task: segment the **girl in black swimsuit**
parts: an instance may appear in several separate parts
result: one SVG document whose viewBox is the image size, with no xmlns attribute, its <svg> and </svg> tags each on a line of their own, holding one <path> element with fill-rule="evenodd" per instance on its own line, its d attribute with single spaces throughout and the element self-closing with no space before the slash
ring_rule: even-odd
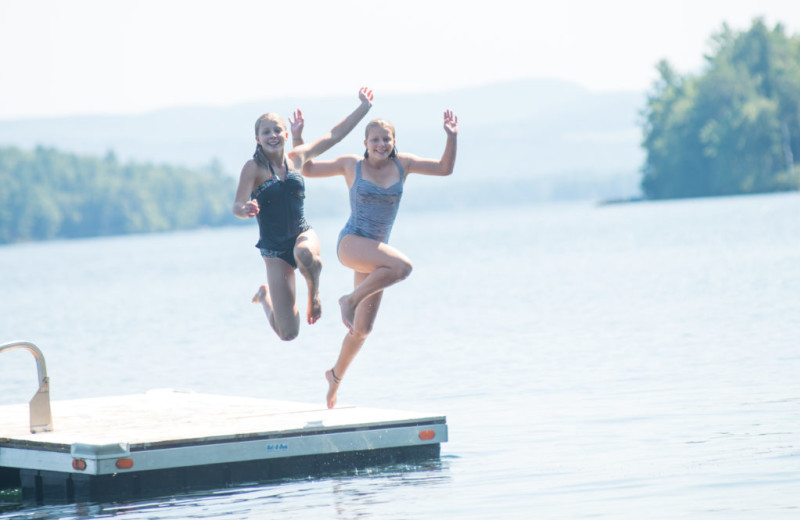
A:
<svg viewBox="0 0 800 520">
<path fill-rule="evenodd" d="M 260 236 L 257 246 L 261 251 L 267 270 L 267 283 L 260 286 L 252 301 L 262 305 L 269 323 L 280 339 L 288 341 L 298 336 L 300 319 L 296 303 L 294 269 L 298 268 L 308 284 L 309 292 L 307 318 L 309 324 L 315 323 L 321 315 L 321 304 L 319 296 L 319 276 L 321 267 L 319 239 L 303 217 L 304 185 L 299 173 L 306 162 L 326 151 L 345 137 L 367 113 L 372 105 L 373 92 L 363 87 L 359 92 L 360 105 L 352 113 L 321 138 L 309 144 L 301 144 L 286 153 L 285 148 L 289 133 L 284 119 L 276 114 L 265 114 L 256 121 L 255 129 L 257 146 L 254 158 L 247 161 L 242 169 L 233 207 L 233 214 L 244 219 L 258 216 Z M 302 127 L 302 115 L 298 110 L 291 125 Z"/>
</svg>

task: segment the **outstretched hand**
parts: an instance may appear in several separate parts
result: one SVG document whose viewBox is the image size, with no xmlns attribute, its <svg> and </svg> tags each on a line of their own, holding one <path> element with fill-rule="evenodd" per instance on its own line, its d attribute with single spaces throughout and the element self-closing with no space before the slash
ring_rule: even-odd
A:
<svg viewBox="0 0 800 520">
<path fill-rule="evenodd" d="M 456 115 L 450 110 L 446 110 L 444 113 L 444 129 L 448 135 L 456 135 L 458 131 L 458 119 Z"/>
<path fill-rule="evenodd" d="M 289 117 L 290 128 L 293 139 L 301 139 L 304 126 L 304 121 L 302 113 L 300 109 L 297 109 L 292 116 L 295 118 Z"/>
<path fill-rule="evenodd" d="M 359 92 L 359 98 L 362 103 L 367 103 L 371 108 L 373 97 L 373 91 L 367 87 L 363 87 Z"/>
</svg>

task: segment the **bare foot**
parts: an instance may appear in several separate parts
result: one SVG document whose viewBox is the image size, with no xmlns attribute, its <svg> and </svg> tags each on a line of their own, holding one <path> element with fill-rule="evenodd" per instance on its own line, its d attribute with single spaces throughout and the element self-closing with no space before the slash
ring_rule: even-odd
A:
<svg viewBox="0 0 800 520">
<path fill-rule="evenodd" d="M 317 296 L 309 300 L 308 308 L 307 313 L 307 321 L 309 324 L 313 324 L 317 322 L 321 316 L 321 301 L 318 295 Z"/>
<path fill-rule="evenodd" d="M 332 409 L 336 405 L 337 399 L 337 393 L 339 384 L 341 379 L 335 376 L 333 369 L 331 369 L 325 372 L 325 377 L 329 385 L 329 389 L 326 397 L 327 401 L 327 405 L 328 409 Z"/>
<path fill-rule="evenodd" d="M 355 307 L 350 304 L 348 300 L 347 296 L 342 296 L 339 300 L 341 311 L 342 321 L 347 328 L 352 335 L 353 333 L 353 324 L 355 316 Z"/>
<path fill-rule="evenodd" d="M 267 285 L 266 284 L 259 286 L 259 289 L 252 299 L 252 303 L 266 303 L 267 299 L 268 291 Z"/>
</svg>

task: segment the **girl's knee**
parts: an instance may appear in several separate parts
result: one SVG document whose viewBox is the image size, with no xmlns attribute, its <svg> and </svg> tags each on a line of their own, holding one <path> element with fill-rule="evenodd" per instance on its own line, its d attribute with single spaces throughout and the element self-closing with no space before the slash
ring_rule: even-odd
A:
<svg viewBox="0 0 800 520">
<path fill-rule="evenodd" d="M 399 281 L 408 278 L 413 270 L 413 265 L 410 261 L 404 260 L 400 260 L 392 267 Z"/>
<path fill-rule="evenodd" d="M 278 336 L 283 341 L 290 341 L 296 338 L 299 334 L 300 326 L 299 315 L 289 319 L 279 320 L 273 328 Z"/>
<path fill-rule="evenodd" d="M 276 331 L 279 338 L 283 341 L 291 341 L 297 338 L 299 334 L 299 327 L 293 327 L 286 330 L 280 330 Z"/>
<path fill-rule="evenodd" d="M 299 331 L 291 331 L 285 334 L 279 334 L 279 338 L 283 341 L 287 342 L 296 339 L 299 334 Z"/>
<path fill-rule="evenodd" d="M 319 261 L 318 257 L 312 250 L 307 247 L 301 246 L 297 246 L 294 250 L 294 255 L 297 262 L 306 267 L 311 267 L 314 263 Z"/>
</svg>

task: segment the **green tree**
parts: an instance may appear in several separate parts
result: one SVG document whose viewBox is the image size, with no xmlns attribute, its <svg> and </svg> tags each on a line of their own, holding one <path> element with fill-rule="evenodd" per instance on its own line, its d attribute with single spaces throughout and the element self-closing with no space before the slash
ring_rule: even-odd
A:
<svg viewBox="0 0 800 520">
<path fill-rule="evenodd" d="M 33 240 L 154 232 L 239 223 L 228 210 L 236 181 L 219 170 L 199 172 L 173 166 L 129 163 L 122 165 L 111 151 L 103 158 L 77 156 L 38 146 L 32 153 L 10 148 L 0 149 L 0 243 Z"/>
<path fill-rule="evenodd" d="M 712 37 L 712 54 L 706 57 L 707 67 L 702 75 L 679 77 L 664 60 L 657 65 L 660 76 L 648 96 L 643 125 L 643 146 L 647 153 L 643 169 L 642 188 L 648 198 L 661 198 L 740 194 L 796 189 L 800 184 L 794 165 L 800 143 L 800 39 L 787 37 L 781 24 L 769 30 L 761 19 L 756 19 L 748 32 L 736 33 L 724 24 L 720 32 Z"/>
</svg>

